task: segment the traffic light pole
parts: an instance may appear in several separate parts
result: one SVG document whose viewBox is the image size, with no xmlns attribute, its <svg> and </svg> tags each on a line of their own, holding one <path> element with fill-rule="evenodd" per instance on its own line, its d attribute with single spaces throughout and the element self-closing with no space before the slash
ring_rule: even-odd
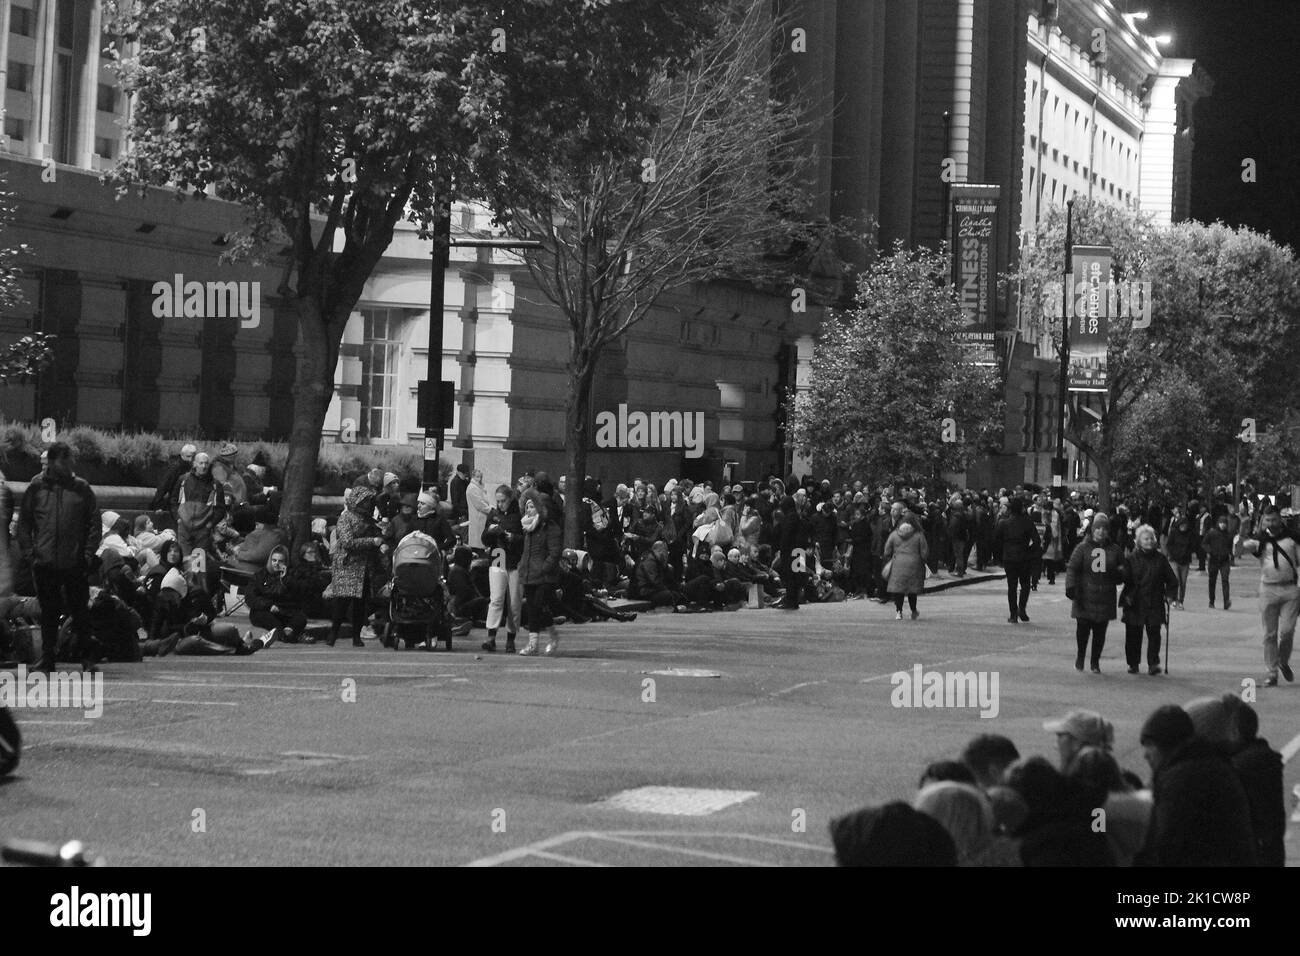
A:
<svg viewBox="0 0 1300 956">
<path fill-rule="evenodd" d="M 1065 455 L 1064 444 L 1068 402 L 1068 386 L 1070 351 L 1070 304 L 1073 291 L 1071 287 L 1072 231 L 1072 215 L 1074 198 L 1067 201 L 1067 216 L 1063 276 L 1061 358 L 1058 398 L 1059 411 L 1056 456 L 1053 466 L 1054 483 L 1060 490 L 1057 495 L 1063 500 L 1067 495 L 1068 464 Z"/>
<path fill-rule="evenodd" d="M 440 207 L 436 216 L 432 238 L 433 239 L 428 342 L 428 380 L 432 383 L 441 383 L 445 300 L 445 276 L 449 261 L 450 237 L 450 208 L 445 205 Z M 425 490 L 439 483 L 438 464 L 443 447 L 444 430 L 442 426 L 442 410 L 438 409 L 437 413 L 425 422 L 423 484 Z"/>
</svg>

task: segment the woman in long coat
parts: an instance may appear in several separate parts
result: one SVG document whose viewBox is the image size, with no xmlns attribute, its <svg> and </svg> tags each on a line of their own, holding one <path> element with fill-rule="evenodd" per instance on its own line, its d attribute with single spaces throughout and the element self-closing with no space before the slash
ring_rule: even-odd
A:
<svg viewBox="0 0 1300 956">
<path fill-rule="evenodd" d="M 1117 618 L 1117 586 L 1123 582 L 1123 550 L 1110 542 L 1110 519 L 1105 513 L 1098 513 L 1093 517 L 1088 537 L 1078 543 L 1069 560 L 1066 575 L 1066 597 L 1072 601 L 1071 617 L 1076 620 L 1077 655 L 1075 664 L 1076 670 L 1082 671 L 1090 637 L 1092 642 L 1091 659 L 1091 673 L 1101 674 L 1099 664 L 1109 622 Z"/>
<path fill-rule="evenodd" d="M 521 525 L 524 535 L 519 567 L 519 576 L 524 589 L 524 606 L 529 638 L 527 646 L 518 652 L 520 656 L 533 656 L 539 654 L 539 632 L 545 627 L 549 640 L 545 653 L 553 657 L 558 651 L 558 638 L 550 609 L 554 592 L 559 584 L 559 562 L 563 547 L 563 536 L 559 523 L 552 519 L 550 497 L 530 488 L 521 498 L 522 506 Z"/>
<path fill-rule="evenodd" d="M 907 597 L 911 613 L 911 619 L 916 620 L 919 616 L 917 605 L 917 596 L 924 584 L 928 549 L 925 535 L 919 532 L 911 520 L 905 520 L 886 539 L 883 557 L 884 562 L 890 566 L 887 581 L 887 589 L 894 599 L 896 611 L 896 620 L 902 620 L 903 598 Z"/>
<path fill-rule="evenodd" d="M 1126 628 L 1126 656 L 1129 674 L 1138 674 L 1140 664 L 1143 633 L 1145 629 L 1148 641 L 1147 660 L 1150 674 L 1154 676 L 1163 672 L 1160 663 L 1161 630 L 1167 619 L 1166 598 L 1177 598 L 1179 582 L 1166 556 L 1157 549 L 1157 534 L 1152 526 L 1144 524 L 1135 533 L 1136 546 L 1124 567 L 1123 618 Z"/>
<path fill-rule="evenodd" d="M 354 488 L 336 527 L 335 559 L 332 568 L 332 577 L 328 592 L 333 599 L 332 627 L 327 644 L 334 647 L 346 612 L 352 625 L 353 647 L 363 646 L 361 631 L 367 615 L 367 605 L 373 582 L 383 574 L 382 553 L 386 546 L 378 525 L 374 522 L 375 494 L 370 488 Z"/>
</svg>

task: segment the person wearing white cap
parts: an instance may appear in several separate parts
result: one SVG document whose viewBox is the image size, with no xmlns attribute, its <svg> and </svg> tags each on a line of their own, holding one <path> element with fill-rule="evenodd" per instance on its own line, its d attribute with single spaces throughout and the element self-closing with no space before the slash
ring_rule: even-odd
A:
<svg viewBox="0 0 1300 956">
<path fill-rule="evenodd" d="M 170 465 L 157 486 L 157 490 L 149 506 L 150 511 L 166 510 L 174 514 L 176 489 L 179 483 L 190 469 L 197 450 L 195 445 L 187 443 L 181 449 L 179 458 Z"/>
<path fill-rule="evenodd" d="M 126 541 L 126 537 L 130 529 L 128 524 L 120 516 L 117 512 L 106 510 L 101 514 L 101 541 L 95 554 L 102 556 L 106 550 L 112 550 L 124 557 L 134 557 L 134 551 Z"/>
</svg>

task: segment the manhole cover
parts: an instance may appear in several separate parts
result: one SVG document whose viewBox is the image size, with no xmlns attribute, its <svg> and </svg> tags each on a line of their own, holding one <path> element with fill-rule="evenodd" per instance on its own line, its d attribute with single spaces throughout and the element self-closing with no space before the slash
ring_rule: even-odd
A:
<svg viewBox="0 0 1300 956">
<path fill-rule="evenodd" d="M 758 795 L 757 792 L 747 791 L 657 786 L 648 786 L 619 792 L 596 804 L 600 806 L 635 812 L 692 816 L 705 816 L 738 804 Z"/>
<path fill-rule="evenodd" d="M 641 672 L 656 675 L 689 677 L 698 678 L 719 678 L 722 676 L 720 672 L 704 669 L 682 668 L 670 668 L 670 669 L 647 671 Z"/>
</svg>

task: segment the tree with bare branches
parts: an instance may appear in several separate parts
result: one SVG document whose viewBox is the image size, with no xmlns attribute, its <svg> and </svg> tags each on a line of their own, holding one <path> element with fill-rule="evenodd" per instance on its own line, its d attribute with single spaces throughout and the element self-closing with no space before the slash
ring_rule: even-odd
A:
<svg viewBox="0 0 1300 956">
<path fill-rule="evenodd" d="M 834 274 L 839 267 L 831 253 L 842 228 L 809 219 L 806 186 L 814 156 L 808 152 L 807 122 L 798 102 L 773 100 L 771 78 L 780 54 L 773 37 L 782 35 L 783 24 L 772 19 L 764 4 L 723 3 L 718 28 L 688 68 L 675 75 L 662 73 L 653 80 L 651 100 L 658 105 L 658 121 L 645 133 L 632 159 L 606 152 L 575 156 L 573 162 L 536 167 L 539 185 L 526 192 L 550 199 L 536 204 L 507 206 L 506 227 L 516 237 L 540 241 L 540 247 L 522 254 L 535 283 L 563 314 L 569 326 L 568 373 L 564 432 L 568 474 L 579 489 L 586 472 L 590 431 L 590 401 L 599 357 L 604 349 L 643 319 L 665 292 L 714 280 L 735 280 L 786 293 L 792 276 L 807 275 L 812 261 L 830 264 L 823 271 Z M 570 494 L 566 511 L 566 542 L 576 546 L 580 536 L 581 494 Z"/>
</svg>

